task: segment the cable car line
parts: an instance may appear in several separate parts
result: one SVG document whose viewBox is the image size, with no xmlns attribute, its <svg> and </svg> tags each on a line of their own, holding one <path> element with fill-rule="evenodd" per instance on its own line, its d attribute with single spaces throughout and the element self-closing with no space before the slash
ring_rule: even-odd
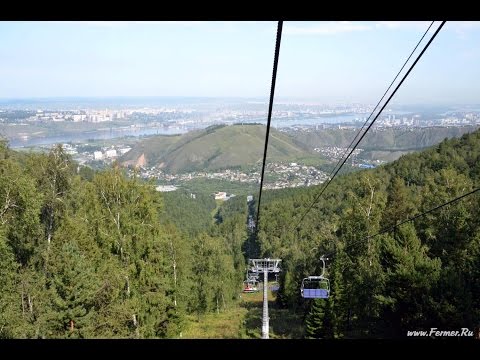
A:
<svg viewBox="0 0 480 360">
<path fill-rule="evenodd" d="M 437 206 L 407 219 L 388 228 L 382 230 L 377 233 L 352 242 L 344 247 L 343 249 L 350 247 L 354 244 L 365 241 L 376 236 L 393 231 L 400 226 L 408 222 L 413 221 L 428 214 L 446 206 L 458 201 L 479 191 L 480 191 L 480 188 L 476 188 L 476 189 L 455 198 Z M 334 250 L 327 255 L 323 255 L 326 256 L 331 257 L 335 254 Z"/>
<path fill-rule="evenodd" d="M 347 153 L 349 148 L 352 146 L 371 118 L 393 85 L 394 83 L 405 67 L 410 59 L 413 55 L 420 44 L 423 40 L 435 21 L 432 21 L 429 26 L 412 51 L 390 84 L 387 89 L 370 114 L 364 123 L 351 142 L 343 153 L 339 160 L 327 178 L 330 178 Z"/>
<path fill-rule="evenodd" d="M 330 174 L 329 179 L 292 229 L 298 228 L 305 217 L 315 205 L 360 143 L 411 72 L 446 23 L 446 20 L 441 23 L 410 67 L 363 133 L 361 134 L 363 130 L 413 55 L 433 25 L 433 20 L 412 51 L 365 122 L 356 135 Z M 261 176 L 257 213 L 256 229 L 258 233 L 259 226 L 260 211 L 267 151 L 273 104 L 275 87 L 277 72 L 283 22 L 279 20 L 277 28 L 277 33 L 270 96 L 269 107 Z M 320 298 L 327 299 L 330 294 L 330 286 L 328 278 L 325 277 L 325 259 L 329 259 L 325 255 L 320 258 L 322 262 L 322 274 L 309 276 L 303 279 L 301 286 L 301 296 L 305 298 Z M 474 193 L 480 189 L 479 188 L 441 205 L 406 220 L 401 223 L 395 225 L 393 229 L 405 223 L 427 214 L 451 203 Z M 346 157 L 345 156 L 349 148 L 355 143 Z M 361 241 L 380 234 L 380 233 L 369 236 Z M 382 233 L 389 231 L 391 229 L 386 229 Z"/>
<path fill-rule="evenodd" d="M 261 199 L 266 161 L 270 128 L 276 80 L 277 74 L 279 54 L 280 50 L 283 21 L 278 21 L 275 47 L 275 51 L 271 85 L 268 114 L 262 167 L 259 195 L 257 209 L 256 234 L 258 234 L 260 213 Z M 257 274 L 262 270 L 264 278 L 263 285 L 263 304 L 262 327 L 262 339 L 269 339 L 269 327 L 268 304 L 268 281 L 269 265 L 273 262 L 273 268 L 278 272 L 278 263 L 282 260 L 278 259 L 251 259 L 248 261 L 252 261 Z M 250 280 L 247 273 L 246 287 L 245 287 L 244 291 L 251 292 L 256 290 L 255 283 Z"/>
<path fill-rule="evenodd" d="M 325 275 L 325 260 L 329 260 L 334 257 L 336 250 L 320 257 L 322 264 L 322 274 L 318 276 L 308 276 L 302 280 L 300 291 L 302 297 L 305 298 L 313 299 L 317 298 L 328 299 L 330 295 L 330 284 L 329 280 Z M 446 202 L 407 219 L 388 228 L 383 229 L 377 233 L 352 242 L 345 246 L 343 249 L 349 248 L 355 244 L 366 241 L 377 236 L 393 231 L 400 226 L 408 222 L 413 221 L 428 214 L 453 203 L 458 201 L 479 191 L 480 191 L 480 187 Z"/>
<path fill-rule="evenodd" d="M 282 31 L 283 25 L 283 21 L 278 21 L 276 39 L 274 60 L 272 76 L 270 96 L 268 113 L 266 133 L 262 167 L 261 176 L 259 195 L 257 209 L 257 215 L 256 226 L 257 232 L 259 227 L 260 209 L 262 192 L 263 186 L 264 176 L 268 143 L 270 128 L 273 103 L 275 88 L 277 73 L 279 54 L 281 42 Z"/>
<path fill-rule="evenodd" d="M 334 172 L 333 177 L 330 178 L 326 184 L 307 209 L 303 214 L 300 219 L 292 229 L 292 230 L 298 227 L 301 223 L 307 214 L 313 207 L 318 201 L 322 195 L 336 176 L 345 163 L 371 128 L 382 112 L 396 93 L 405 80 L 409 75 L 415 66 L 421 58 L 430 45 L 436 37 L 446 22 L 447 21 L 442 21 L 442 22 L 415 60 L 387 100 L 382 107 L 365 131 L 360 137 L 345 159 L 342 162 L 339 168 Z"/>
<path fill-rule="evenodd" d="M 434 22 L 433 20 L 408 57 L 369 116 L 348 147 L 330 174 L 328 182 L 321 190 L 293 228 L 289 230 L 297 229 L 305 217 L 317 202 L 349 158 L 358 146 L 395 94 L 438 34 L 441 29 L 447 21 L 442 22 L 408 70 L 376 115 L 363 134 L 361 134 L 363 130 L 399 76 L 432 26 Z M 328 299 L 330 295 L 330 284 L 329 279 L 325 277 L 325 259 L 329 259 L 325 255 L 320 258 L 322 262 L 322 276 L 312 275 L 307 277 L 302 280 L 300 292 L 303 298 L 314 298 Z M 354 142 L 355 144 L 346 157 L 345 155 Z"/>
</svg>

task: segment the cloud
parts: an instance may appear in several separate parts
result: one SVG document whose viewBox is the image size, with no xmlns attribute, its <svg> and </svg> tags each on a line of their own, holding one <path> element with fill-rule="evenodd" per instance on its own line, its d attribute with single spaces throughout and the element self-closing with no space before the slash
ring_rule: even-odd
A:
<svg viewBox="0 0 480 360">
<path fill-rule="evenodd" d="M 375 27 L 379 29 L 390 29 L 395 30 L 400 29 L 411 30 L 409 29 L 416 30 L 425 30 L 430 25 L 431 21 L 380 21 L 375 23 Z"/>
<path fill-rule="evenodd" d="M 457 29 L 470 30 L 479 29 L 480 27 L 480 21 L 450 21 L 446 23 L 449 24 L 452 28 Z"/>
<path fill-rule="evenodd" d="M 70 24 L 74 24 L 85 25 L 89 27 L 106 28 L 114 28 L 125 27 L 128 23 L 124 21 L 79 21 L 77 22 L 67 22 Z"/>
<path fill-rule="evenodd" d="M 155 21 L 157 22 L 151 21 L 132 21 L 132 23 L 143 24 L 168 25 L 172 25 L 189 26 L 187 27 L 200 25 L 205 22 L 199 21 Z"/>
<path fill-rule="evenodd" d="M 73 24 L 78 24 L 85 25 L 90 27 L 103 28 L 108 28 L 112 29 L 130 26 L 135 25 L 167 25 L 188 26 L 186 27 L 196 26 L 203 23 L 200 21 L 78 21 L 74 22 L 67 22 Z"/>
<path fill-rule="evenodd" d="M 356 32 L 360 31 L 381 30 L 424 30 L 430 25 L 431 21 L 389 21 L 367 22 L 361 22 L 341 21 L 339 22 L 321 22 L 313 24 L 297 23 L 286 22 L 284 28 L 284 33 L 292 35 L 332 35 L 342 33 Z M 477 22 L 475 26 L 480 26 L 480 23 Z"/>
<path fill-rule="evenodd" d="M 314 25 L 298 25 L 289 23 L 285 23 L 284 33 L 291 35 L 330 35 L 342 33 L 361 31 L 371 30 L 373 26 L 363 23 L 344 21 L 341 22 L 324 22 L 318 23 Z"/>
<path fill-rule="evenodd" d="M 446 25 L 442 31 L 452 31 L 456 34 L 458 39 L 463 40 L 467 39 L 471 33 L 480 29 L 480 21 L 447 21 Z M 380 21 L 375 24 L 377 29 L 386 29 L 399 30 L 403 29 L 408 30 L 408 29 L 417 30 L 421 31 L 426 29 L 431 22 L 429 21 Z M 435 21 L 433 28 L 434 30 L 440 25 L 441 21 Z"/>
<path fill-rule="evenodd" d="M 447 22 L 446 27 L 454 32 L 459 40 L 464 40 L 468 39 L 468 35 L 473 31 L 480 29 L 480 22 L 478 21 L 465 21 L 461 22 L 457 21 L 453 22 Z"/>
</svg>

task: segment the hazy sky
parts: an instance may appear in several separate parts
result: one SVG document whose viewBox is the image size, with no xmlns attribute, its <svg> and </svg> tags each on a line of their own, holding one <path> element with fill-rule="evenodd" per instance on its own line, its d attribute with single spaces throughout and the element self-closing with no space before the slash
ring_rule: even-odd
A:
<svg viewBox="0 0 480 360">
<path fill-rule="evenodd" d="M 270 85 L 276 29 L 276 22 L 0 22 L 0 98 L 67 96 L 203 96 L 268 97 Z M 376 102 L 428 26 L 430 22 L 285 22 L 280 55 L 276 96 L 315 99 L 324 102 Z M 445 25 L 394 100 L 398 103 L 480 103 L 480 22 L 452 22 Z"/>
</svg>

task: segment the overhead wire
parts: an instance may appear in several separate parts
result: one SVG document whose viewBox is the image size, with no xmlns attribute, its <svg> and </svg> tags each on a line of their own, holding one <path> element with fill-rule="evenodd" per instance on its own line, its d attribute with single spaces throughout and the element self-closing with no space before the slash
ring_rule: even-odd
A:
<svg viewBox="0 0 480 360">
<path fill-rule="evenodd" d="M 380 104 L 383 100 L 394 83 L 403 70 L 414 53 L 423 40 L 435 21 L 432 21 L 429 26 L 412 51 L 401 67 L 392 81 L 368 117 L 365 121 L 362 126 L 348 146 L 345 150 L 337 163 L 327 178 L 330 178 L 347 153 L 350 148 L 361 133 L 373 115 Z"/>
<path fill-rule="evenodd" d="M 273 67 L 271 86 L 268 113 L 266 132 L 262 166 L 260 186 L 257 209 L 256 228 L 258 232 L 259 224 L 261 199 L 263 186 L 267 152 L 268 146 L 268 142 L 270 129 L 271 119 L 273 104 L 275 88 L 277 74 L 279 54 L 280 50 L 282 31 L 283 25 L 283 21 L 278 21 L 276 39 L 274 60 Z"/>
<path fill-rule="evenodd" d="M 443 21 L 436 30 L 394 90 L 388 98 L 362 135 L 360 135 L 367 124 L 399 76 L 434 23 L 433 20 L 408 57 L 369 116 L 344 153 L 341 158 L 332 171 L 328 181 L 304 213 L 293 229 L 297 228 L 308 213 L 318 201 L 333 180 L 378 118 L 393 97 L 441 30 L 447 21 Z M 278 62 L 281 40 L 283 21 L 278 22 L 272 79 L 265 142 L 258 204 L 257 209 L 257 219 L 256 224 L 258 230 L 260 215 L 261 197 L 262 193 L 270 127 L 276 79 L 278 66 Z M 379 232 L 361 239 L 355 242 L 364 241 L 391 231 L 400 226 L 406 223 L 428 214 L 462 199 L 479 191 L 480 187 L 469 192 L 405 220 Z M 355 141 L 357 141 L 346 157 L 345 154 Z M 335 253 L 332 252 L 323 256 L 330 258 Z M 351 242 L 347 247 L 354 245 Z"/>
<path fill-rule="evenodd" d="M 348 248 L 354 244 L 361 242 L 363 242 L 380 235 L 394 231 L 395 229 L 404 224 L 415 220 L 426 215 L 442 208 L 465 198 L 479 191 L 480 191 L 480 187 L 475 189 L 448 201 L 432 208 L 421 213 L 406 219 L 394 225 L 384 229 L 376 233 L 357 240 L 350 243 L 342 249 Z M 330 258 L 335 254 L 335 250 L 323 256 Z"/>
<path fill-rule="evenodd" d="M 382 112 L 396 93 L 415 66 L 422 57 L 425 52 L 436 37 L 444 25 L 445 25 L 446 21 L 442 21 L 440 25 L 436 30 L 408 70 L 381 108 L 380 110 L 371 122 L 365 131 L 360 137 L 347 156 L 343 160 L 332 176 L 314 199 L 307 209 L 303 214 L 300 219 L 296 224 L 291 230 L 298 228 L 298 227 L 317 202 L 334 179 L 345 163 L 371 128 Z"/>
</svg>

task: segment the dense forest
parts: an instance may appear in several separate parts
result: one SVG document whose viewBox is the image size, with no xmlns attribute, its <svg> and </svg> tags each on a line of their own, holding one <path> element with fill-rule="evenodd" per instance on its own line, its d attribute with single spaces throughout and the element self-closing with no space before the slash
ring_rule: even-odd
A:
<svg viewBox="0 0 480 360">
<path fill-rule="evenodd" d="M 187 211 L 175 210 L 185 204 L 167 200 L 168 210 L 160 193 L 155 190 L 153 184 L 146 184 L 136 177 L 127 178 L 121 168 L 115 166 L 107 171 L 95 172 L 79 167 L 58 145 L 48 154 L 25 154 L 13 152 L 3 142 L 0 149 L 0 295 L 0 338 L 122 338 L 175 337 L 180 336 L 187 314 L 198 316 L 210 312 L 222 312 L 237 301 L 244 270 L 244 261 L 241 248 L 246 234 L 246 205 L 233 215 L 227 211 L 210 224 L 200 221 L 180 232 L 171 219 L 175 217 L 184 222 Z"/>
<path fill-rule="evenodd" d="M 381 167 L 338 176 L 298 226 L 294 226 L 319 192 L 321 186 L 264 192 L 257 237 L 247 231 L 247 214 L 255 215 L 255 202 L 247 203 L 243 195 L 220 204 L 207 195 L 186 191 L 164 194 L 155 191 L 155 186 L 135 176 L 128 178 L 120 166 L 96 172 L 75 164 L 59 145 L 46 154 L 14 152 L 3 142 L 0 151 L 0 338 L 161 338 L 180 337 L 188 321 L 209 314 L 218 314 L 239 306 L 239 297 L 247 256 L 275 257 L 283 259 L 276 305 L 303 318 L 306 337 L 318 338 L 405 337 L 407 330 L 479 328 L 480 322 L 480 197 L 478 193 L 399 226 L 400 222 L 477 188 L 480 184 L 480 135 L 479 130 L 458 139 L 446 140 L 424 152 L 402 156 L 398 161 Z M 299 290 L 303 277 L 321 273 L 320 257 L 327 253 L 327 275 L 331 283 L 330 299 L 303 300 Z M 384 229 L 390 230 L 377 236 Z"/>
<path fill-rule="evenodd" d="M 306 335 L 313 338 L 366 337 L 405 337 L 408 330 L 424 330 L 433 327 L 447 329 L 476 328 L 480 327 L 480 198 L 477 193 L 398 227 L 394 225 L 474 189 L 480 186 L 480 131 L 456 139 L 447 140 L 421 153 L 405 155 L 395 162 L 373 170 L 367 170 L 339 177 L 329 187 L 298 227 L 294 226 L 319 192 L 319 187 L 293 190 L 266 192 L 261 215 L 259 239 L 262 255 L 282 258 L 281 288 L 277 299 L 280 305 L 305 315 Z M 299 287 L 303 277 L 321 274 L 320 257 L 324 254 L 330 254 L 326 272 L 331 282 L 331 297 L 327 299 L 304 300 L 299 295 Z M 384 229 L 392 229 L 378 236 L 372 236 Z"/>
</svg>

